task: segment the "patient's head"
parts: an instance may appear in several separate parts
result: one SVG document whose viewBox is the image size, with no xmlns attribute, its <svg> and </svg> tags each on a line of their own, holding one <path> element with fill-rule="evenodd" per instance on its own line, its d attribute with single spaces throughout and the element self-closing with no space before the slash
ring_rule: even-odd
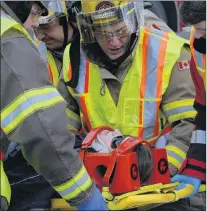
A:
<svg viewBox="0 0 207 211">
<path fill-rule="evenodd" d="M 102 153 L 110 153 L 118 146 L 129 139 L 123 136 L 119 130 L 110 131 L 106 130 L 105 130 L 100 133 L 99 134 L 93 143 L 92 143 L 90 151 Z M 140 181 L 142 185 L 148 180 L 152 170 L 152 156 L 150 150 L 151 149 L 147 146 L 142 144 L 138 144 L 135 148 L 134 151 L 136 152 L 138 164 L 139 173 L 140 177 Z M 105 173 L 107 168 L 108 167 L 104 167 L 104 166 L 99 169 L 103 177 Z M 112 176 L 111 181 L 113 178 L 113 173 Z"/>
<path fill-rule="evenodd" d="M 142 186 L 148 180 L 152 170 L 152 157 L 151 153 L 150 148 L 142 144 L 139 144 L 135 149 L 137 155 L 138 165 L 139 172 L 140 176 L 140 181 Z"/>
</svg>

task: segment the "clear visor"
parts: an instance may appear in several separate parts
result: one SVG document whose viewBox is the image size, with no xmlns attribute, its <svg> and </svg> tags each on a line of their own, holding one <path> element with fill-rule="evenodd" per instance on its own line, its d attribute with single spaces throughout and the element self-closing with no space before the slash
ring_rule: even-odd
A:
<svg viewBox="0 0 207 211">
<path fill-rule="evenodd" d="M 57 17 L 53 11 L 49 10 L 49 12 L 48 16 L 43 17 L 43 15 L 40 19 L 39 17 L 39 25 L 41 26 L 42 25 L 53 24 L 58 17 Z"/>
<path fill-rule="evenodd" d="M 140 1 L 136 2 L 132 2 L 115 7 L 99 10 L 93 13 L 77 13 L 77 22 L 82 39 L 84 43 L 91 43 L 99 41 L 107 41 L 111 40 L 115 36 L 121 38 L 126 36 L 130 36 L 132 33 L 136 33 L 143 24 L 143 19 L 142 10 L 143 6 Z"/>
<path fill-rule="evenodd" d="M 66 5 L 64 0 L 58 0 L 54 1 L 45 1 L 43 2 L 45 6 L 45 8 L 46 6 L 49 12 L 48 16 L 44 17 L 42 17 L 39 19 L 39 23 L 40 25 L 47 24 L 51 24 L 49 23 L 54 22 L 55 19 L 60 17 L 67 16 L 67 12 Z"/>
</svg>

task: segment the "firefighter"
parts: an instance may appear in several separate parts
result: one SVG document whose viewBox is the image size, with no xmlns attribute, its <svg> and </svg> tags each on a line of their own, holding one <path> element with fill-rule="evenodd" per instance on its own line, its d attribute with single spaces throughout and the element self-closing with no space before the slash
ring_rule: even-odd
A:
<svg viewBox="0 0 207 211">
<path fill-rule="evenodd" d="M 188 2 L 183 2 L 180 9 L 181 18 L 184 24 L 189 25 L 193 25 L 191 32 L 190 43 L 192 56 L 191 63 L 191 73 L 192 77 L 196 90 L 196 95 L 194 105 L 194 107 L 197 112 L 195 120 L 195 127 L 192 136 L 190 147 L 187 154 L 187 159 L 180 174 L 172 178 L 172 182 L 178 181 L 184 183 L 179 188 L 181 189 L 186 184 L 190 184 L 194 186 L 194 191 L 191 197 L 198 193 L 199 188 L 201 183 L 206 183 L 206 118 L 206 55 L 206 1 L 190 1 Z M 202 202 L 199 209 L 205 210 L 205 204 L 202 208 Z"/>
<path fill-rule="evenodd" d="M 71 113 L 73 113 L 73 125 L 77 132 L 86 133 L 92 129 L 104 125 L 110 126 L 115 129 L 119 129 L 124 136 L 137 136 L 141 138 L 152 142 L 158 139 L 155 144 L 158 148 L 165 146 L 167 152 L 170 171 L 172 177 L 177 173 L 185 159 L 188 150 L 193 127 L 193 122 L 196 112 L 193 107 L 195 90 L 191 79 L 189 63 L 190 57 L 189 48 L 187 41 L 171 33 L 167 33 L 154 28 L 143 27 L 143 8 L 142 1 L 133 2 L 129 1 L 82 1 L 82 11 L 77 13 L 77 23 L 81 37 L 81 49 L 79 53 L 77 50 L 78 46 L 73 43 L 67 46 L 64 53 L 63 70 L 63 75 L 59 83 L 63 82 L 68 85 L 68 89 L 73 97 L 70 101 Z M 170 125 L 172 130 L 161 137 L 162 132 Z M 61 95 L 65 91 L 60 91 Z"/>
<path fill-rule="evenodd" d="M 47 56 L 49 65 L 49 69 L 50 77 L 53 83 L 57 86 L 57 81 L 60 74 L 62 68 L 63 52 L 67 44 L 70 43 L 77 37 L 76 41 L 80 39 L 77 28 L 76 21 L 75 13 L 75 9 L 81 11 L 81 5 L 79 1 L 66 2 L 66 6 L 67 10 L 62 9 L 63 12 L 54 8 L 60 8 L 62 7 L 57 7 L 58 1 L 54 2 L 54 1 L 47 1 L 47 7 L 50 12 L 47 17 L 41 17 L 39 20 L 39 26 L 35 28 L 35 33 L 38 39 L 46 45 L 47 49 Z M 167 26 L 165 22 L 160 19 L 154 14 L 147 9 L 145 9 L 144 16 L 146 21 L 145 22 L 147 26 L 154 26 L 159 28 L 165 31 L 171 31 L 171 29 Z M 75 132 L 73 125 L 74 121 L 70 118 L 71 112 L 67 108 L 67 114 L 71 122 L 68 126 L 71 131 Z M 58 83 L 57 89 L 65 90 L 64 93 L 68 93 L 67 88 L 63 83 Z M 71 99 L 71 97 L 67 97 L 67 95 L 63 95 L 66 101 Z M 80 137 L 75 140 L 77 145 L 83 140 L 79 140 Z M 145 4 L 147 8 L 150 8 L 152 5 L 146 2 Z"/>
<path fill-rule="evenodd" d="M 102 196 L 88 175 L 78 156 L 77 152 L 72 149 L 74 144 L 74 137 L 67 129 L 67 118 L 65 114 L 66 103 L 51 83 L 47 72 L 47 68 L 40 56 L 33 42 L 31 37 L 24 28 L 23 23 L 28 24 L 27 28 L 38 26 L 37 18 L 43 14 L 47 15 L 47 9 L 39 2 L 11 2 L 1 2 L 1 126 L 4 133 L 8 140 L 19 143 L 24 156 L 28 162 L 32 165 L 39 174 L 44 176 L 51 185 L 70 205 L 75 206 L 80 210 L 107 210 L 107 207 Z"/>
<path fill-rule="evenodd" d="M 75 24 L 75 14 L 72 7 L 79 6 L 80 2 L 66 2 L 62 0 L 57 1 L 52 1 L 44 2 L 45 6 L 48 8 L 49 12 L 48 16 L 39 18 L 39 26 L 34 28 L 37 39 L 46 45 L 46 54 L 48 62 L 49 72 L 51 80 L 55 86 L 57 84 L 58 79 L 62 66 L 62 59 L 64 50 L 67 44 L 71 42 L 78 32 L 78 30 Z"/>
<path fill-rule="evenodd" d="M 173 128 L 167 139 L 166 144 L 170 165 L 171 173 L 173 176 L 181 166 L 188 148 L 195 112 L 193 108 L 193 97 L 195 92 L 192 81 L 185 82 L 186 77 L 190 79 L 190 75 L 188 63 L 190 56 L 184 40 L 171 34 L 163 33 L 163 36 L 169 36 L 169 43 L 165 48 L 166 51 L 163 58 L 167 62 L 169 54 L 170 60 L 175 62 L 170 66 L 166 66 L 161 65 L 163 75 L 155 75 L 156 71 L 152 72 L 145 72 L 149 69 L 157 68 L 157 57 L 164 54 L 150 55 L 151 50 L 145 49 L 150 44 L 149 48 L 153 47 L 151 40 L 146 34 L 150 34 L 157 33 L 162 34 L 162 32 L 152 28 L 144 28 L 147 32 L 137 37 L 137 28 L 143 28 L 141 22 L 142 17 L 134 14 L 128 17 L 129 27 L 133 28 L 133 31 L 129 31 L 124 21 L 118 21 L 122 27 L 119 34 L 109 31 L 111 33 L 105 33 L 103 26 L 110 25 L 110 20 L 105 24 L 96 25 L 99 30 L 94 34 L 94 26 L 89 24 L 87 26 L 83 18 L 92 19 L 87 13 L 95 14 L 95 8 L 102 8 L 110 6 L 118 6 L 120 1 L 106 2 L 96 1 L 90 3 L 83 1 L 82 6 L 83 12 L 77 16 L 78 23 L 83 43 L 81 43 L 81 50 L 85 53 L 80 55 L 81 59 L 79 72 L 74 72 L 73 60 L 70 63 L 68 49 L 71 56 L 73 48 L 76 49 L 72 44 L 67 46 L 64 56 L 63 80 L 68 86 L 70 92 L 76 100 L 80 114 L 82 123 L 86 131 L 90 129 L 104 124 L 109 125 L 120 130 L 123 135 L 139 136 L 152 141 L 158 138 L 162 130 L 169 122 Z M 144 76 L 139 78 L 130 76 L 136 61 L 140 57 L 135 57 L 136 52 L 143 44 L 138 42 L 149 40 L 149 44 L 144 43 L 145 50 L 138 52 L 143 61 L 140 65 L 138 72 Z M 131 96 L 132 93 L 124 86 L 127 82 L 129 77 L 135 78 L 135 82 L 130 80 L 131 85 L 130 90 L 136 90 L 136 96 Z M 170 41 L 171 39 L 177 42 L 175 46 L 180 51 L 177 56 L 171 55 L 174 51 L 170 49 L 171 45 Z M 158 43 L 156 47 L 158 51 L 163 49 L 158 49 L 165 44 Z M 132 2 L 128 2 L 127 7 L 135 7 Z M 157 78 L 158 82 L 162 85 L 149 81 Z M 86 63 L 88 72 L 82 68 Z M 131 109 L 127 105 L 135 106 L 136 109 Z M 100 71 L 90 71 L 89 67 Z M 78 121 L 78 113 L 74 112 L 76 116 Z M 134 25 L 137 21 L 140 25 Z M 142 11 L 135 12 L 141 14 Z M 144 84 L 140 89 L 140 84 Z M 97 92 L 89 93 L 93 90 Z M 89 100 L 94 100 L 92 104 Z M 138 111 L 137 106 L 141 106 Z M 125 5 L 123 0 L 121 4 Z M 151 39 L 155 39 L 153 35 Z M 112 41 L 116 41 L 114 45 Z M 158 61 L 162 61 L 160 57 Z M 147 109 L 151 109 L 150 113 Z M 112 45 L 109 45 L 111 40 Z M 92 65 L 97 63 L 97 66 Z M 91 114 L 95 111 L 94 115 Z"/>
</svg>

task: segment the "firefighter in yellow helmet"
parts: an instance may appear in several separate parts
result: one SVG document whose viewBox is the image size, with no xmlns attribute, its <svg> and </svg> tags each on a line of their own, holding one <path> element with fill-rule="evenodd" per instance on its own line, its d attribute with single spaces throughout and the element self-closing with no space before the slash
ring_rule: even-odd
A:
<svg viewBox="0 0 207 211">
<path fill-rule="evenodd" d="M 137 136 L 149 141 L 154 142 L 156 147 L 165 147 L 167 152 L 169 164 L 170 172 L 172 176 L 176 174 L 180 168 L 186 156 L 189 146 L 193 127 L 193 123 L 196 112 L 193 107 L 193 101 L 195 93 L 194 86 L 191 79 L 189 64 L 190 58 L 188 41 L 177 36 L 172 33 L 168 33 L 151 27 L 144 27 L 144 13 L 142 1 L 82 1 L 82 11 L 77 11 L 77 23 L 81 37 L 80 47 L 81 45 L 79 66 L 74 61 L 77 57 L 77 47 L 72 44 L 67 46 L 64 55 L 62 81 L 68 85 L 68 89 L 73 97 L 70 102 L 71 112 L 74 118 L 74 126 L 77 131 L 86 133 L 92 129 L 101 126 L 106 125 L 115 129 L 119 129 L 124 136 Z"/>
<path fill-rule="evenodd" d="M 34 168 L 37 172 L 45 178 L 53 189 L 72 206 L 76 206 L 80 210 L 96 210 L 107 209 L 105 202 L 101 194 L 89 176 L 78 155 L 74 148 L 74 135 L 67 129 L 68 120 L 65 114 L 67 104 L 49 79 L 47 69 L 35 45 L 24 24 L 28 23 L 28 27 L 39 26 L 37 20 L 43 13 L 47 13 L 44 9 L 34 2 L 8 1 L 6 2 L 1 2 L 1 108 L 1 127 L 3 131 L 3 137 L 0 142 L 4 147 L 8 140 L 19 144 L 25 158 Z M 38 202 L 34 201 L 29 204 L 21 204 L 21 210 L 29 210 L 33 208 L 46 208 L 45 203 L 41 204 Z M 27 185 L 26 191 L 30 191 L 28 182 L 30 178 L 23 179 Z M 38 200 L 38 193 L 34 200 Z M 41 180 L 39 176 L 35 175 Z"/>
</svg>

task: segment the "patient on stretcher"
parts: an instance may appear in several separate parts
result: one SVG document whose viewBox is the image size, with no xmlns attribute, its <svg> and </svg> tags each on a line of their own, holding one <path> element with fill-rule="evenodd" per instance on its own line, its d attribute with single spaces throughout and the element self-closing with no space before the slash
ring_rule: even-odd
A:
<svg viewBox="0 0 207 211">
<path fill-rule="evenodd" d="M 118 130 L 111 131 L 105 130 L 102 131 L 102 132 L 98 134 L 98 135 L 90 147 L 87 151 L 93 152 L 104 153 L 110 153 L 118 146 L 126 141 L 127 138 L 123 137 L 120 131 Z M 141 185 L 145 185 L 143 184 L 148 180 L 152 170 L 152 156 L 149 147 L 146 146 L 142 144 L 139 144 L 135 147 L 134 151 L 135 151 L 137 156 L 138 166 L 140 178 Z M 103 167 L 100 171 L 104 174 L 106 172 L 106 168 Z"/>
</svg>

